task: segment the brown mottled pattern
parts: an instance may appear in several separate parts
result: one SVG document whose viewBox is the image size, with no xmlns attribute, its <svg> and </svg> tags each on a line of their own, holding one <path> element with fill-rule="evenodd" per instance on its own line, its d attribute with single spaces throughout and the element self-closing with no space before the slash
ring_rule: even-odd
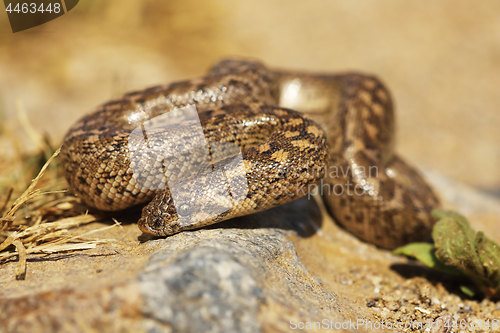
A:
<svg viewBox="0 0 500 333">
<path fill-rule="evenodd" d="M 309 184 L 317 182 L 326 174 L 325 181 L 331 190 L 344 188 L 342 195 L 324 193 L 324 200 L 329 211 L 341 225 L 362 239 L 383 247 L 392 248 L 411 241 L 424 240 L 429 236 L 433 221 L 429 212 L 438 205 L 438 200 L 419 175 L 393 153 L 394 118 L 389 93 L 376 78 L 357 74 L 323 75 L 267 70 L 261 63 L 228 59 L 217 64 L 206 77 L 151 88 L 131 93 L 102 105 L 93 113 L 83 118 L 70 129 L 64 141 L 61 154 L 66 176 L 72 189 L 86 204 L 101 210 L 119 210 L 149 201 L 138 224 L 142 231 L 158 235 L 169 235 L 184 230 L 197 228 L 227 219 L 260 211 L 291 201 L 305 194 Z M 228 204 L 220 196 L 228 188 L 225 182 L 214 182 L 204 175 L 213 165 L 202 166 L 194 175 L 192 170 L 178 170 L 158 159 L 164 148 L 163 132 L 153 133 L 138 149 L 145 172 L 139 176 L 151 186 L 139 186 L 133 176 L 133 166 L 139 162 L 130 160 L 129 142 L 132 131 L 146 121 L 162 114 L 190 104 L 196 105 L 205 137 L 209 142 L 232 142 L 241 147 L 248 188 L 247 196 L 224 213 L 204 218 Z M 161 190 L 151 189 L 162 182 L 192 177 L 210 187 L 210 194 L 197 193 L 197 188 L 183 188 L 184 196 L 198 198 L 186 206 L 174 207 L 168 186 Z M 183 145 L 189 145 L 190 123 L 183 127 L 173 129 L 169 135 Z M 377 168 L 378 173 L 371 176 L 351 173 L 354 167 Z M 187 212 L 193 212 L 191 221 L 179 223 L 178 218 Z M 365 190 L 363 195 L 348 195 L 356 186 Z M 160 175 L 148 170 L 158 168 L 159 163 L 166 173 Z M 228 172 L 229 179 L 241 166 L 234 164 Z M 212 161 L 216 167 L 228 161 Z M 290 109 L 305 112 L 306 116 Z M 342 170 L 335 175 L 333 169 Z"/>
<path fill-rule="evenodd" d="M 323 75 L 283 71 L 279 71 L 275 74 L 279 84 L 280 96 L 279 105 L 305 112 L 327 132 L 329 147 L 328 165 L 324 181 L 328 186 L 323 188 L 323 200 L 328 210 L 338 223 L 361 239 L 385 248 L 394 248 L 410 242 L 428 240 L 435 221 L 429 212 L 439 206 L 439 200 L 417 171 L 407 164 L 394 153 L 394 131 L 395 127 L 392 102 L 388 91 L 376 77 L 352 73 L 335 75 Z M 297 95 L 290 97 L 285 93 L 290 84 L 300 86 Z M 352 170 L 365 170 L 360 174 L 354 174 Z M 354 192 L 356 188 L 363 195 L 358 195 Z"/>
</svg>

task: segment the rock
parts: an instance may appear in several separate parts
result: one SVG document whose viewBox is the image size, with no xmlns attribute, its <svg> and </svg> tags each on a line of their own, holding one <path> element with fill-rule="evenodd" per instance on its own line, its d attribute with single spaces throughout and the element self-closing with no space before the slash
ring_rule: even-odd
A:
<svg viewBox="0 0 500 333">
<path fill-rule="evenodd" d="M 144 302 L 143 314 L 165 324 L 170 325 L 174 331 L 191 332 L 256 332 L 261 328 L 257 318 L 260 303 L 264 302 L 263 292 L 254 278 L 250 268 L 241 263 L 252 260 L 250 251 L 243 251 L 242 247 L 230 243 L 222 245 L 220 249 L 214 246 L 219 239 L 208 241 L 180 253 L 172 263 L 172 251 L 160 251 L 153 255 L 150 261 L 145 267 L 145 272 L 140 274 L 138 278 Z"/>
</svg>

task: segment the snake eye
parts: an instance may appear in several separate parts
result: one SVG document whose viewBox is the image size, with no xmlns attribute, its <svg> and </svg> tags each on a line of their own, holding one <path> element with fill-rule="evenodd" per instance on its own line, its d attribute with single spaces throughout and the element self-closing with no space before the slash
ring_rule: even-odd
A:
<svg viewBox="0 0 500 333">
<path fill-rule="evenodd" d="M 186 204 L 182 204 L 177 210 L 178 215 L 185 217 L 189 216 L 191 213 L 191 208 L 190 206 Z"/>
</svg>

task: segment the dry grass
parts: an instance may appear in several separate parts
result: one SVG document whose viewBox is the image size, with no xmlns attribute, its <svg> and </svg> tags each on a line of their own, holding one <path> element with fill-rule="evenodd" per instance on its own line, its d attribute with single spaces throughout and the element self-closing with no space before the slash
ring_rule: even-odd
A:
<svg viewBox="0 0 500 333">
<path fill-rule="evenodd" d="M 113 227 L 119 224 L 84 232 L 77 228 L 83 225 L 96 221 L 98 216 L 87 213 L 77 198 L 67 193 L 65 181 L 57 161 L 60 148 L 54 150 L 46 136 L 42 136 L 32 128 L 26 116 L 21 103 L 18 106 L 19 122 L 22 128 L 38 149 L 32 153 L 25 153 L 18 144 L 19 139 L 6 123 L 0 121 L 0 145 L 9 145 L 14 148 L 14 154 L 0 162 L 0 220 L 0 267 L 10 258 L 15 257 L 19 259 L 15 271 L 16 279 L 24 279 L 26 274 L 26 260 L 28 254 L 44 254 L 91 249 L 100 244 L 113 241 L 109 239 L 89 238 L 92 234 Z M 28 184 L 27 180 L 32 178 L 36 171 L 36 175 Z"/>
</svg>

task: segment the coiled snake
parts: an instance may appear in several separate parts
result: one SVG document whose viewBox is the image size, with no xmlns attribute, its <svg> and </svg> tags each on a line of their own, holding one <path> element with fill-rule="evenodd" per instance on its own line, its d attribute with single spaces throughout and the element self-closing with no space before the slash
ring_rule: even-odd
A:
<svg viewBox="0 0 500 333">
<path fill-rule="evenodd" d="M 327 209 L 338 223 L 361 239 L 385 248 L 393 248 L 409 242 L 428 239 L 434 221 L 429 212 L 440 204 L 432 191 L 419 174 L 394 153 L 394 121 L 391 98 L 386 88 L 374 77 L 357 74 L 326 75 L 270 70 L 259 62 L 230 59 L 219 62 L 206 77 L 135 91 L 102 105 L 97 110 L 78 121 L 68 132 L 63 143 L 61 155 L 66 177 L 73 191 L 89 206 L 106 211 L 116 211 L 147 202 L 138 225 L 143 232 L 165 236 L 184 230 L 197 228 L 234 217 L 254 213 L 291 201 L 307 193 L 310 184 L 318 182 Z M 178 118 L 155 127 L 149 123 L 163 115 L 172 115 L 190 105 L 195 105 L 200 120 L 178 113 Z M 203 135 L 195 135 L 200 124 Z"/>
</svg>

